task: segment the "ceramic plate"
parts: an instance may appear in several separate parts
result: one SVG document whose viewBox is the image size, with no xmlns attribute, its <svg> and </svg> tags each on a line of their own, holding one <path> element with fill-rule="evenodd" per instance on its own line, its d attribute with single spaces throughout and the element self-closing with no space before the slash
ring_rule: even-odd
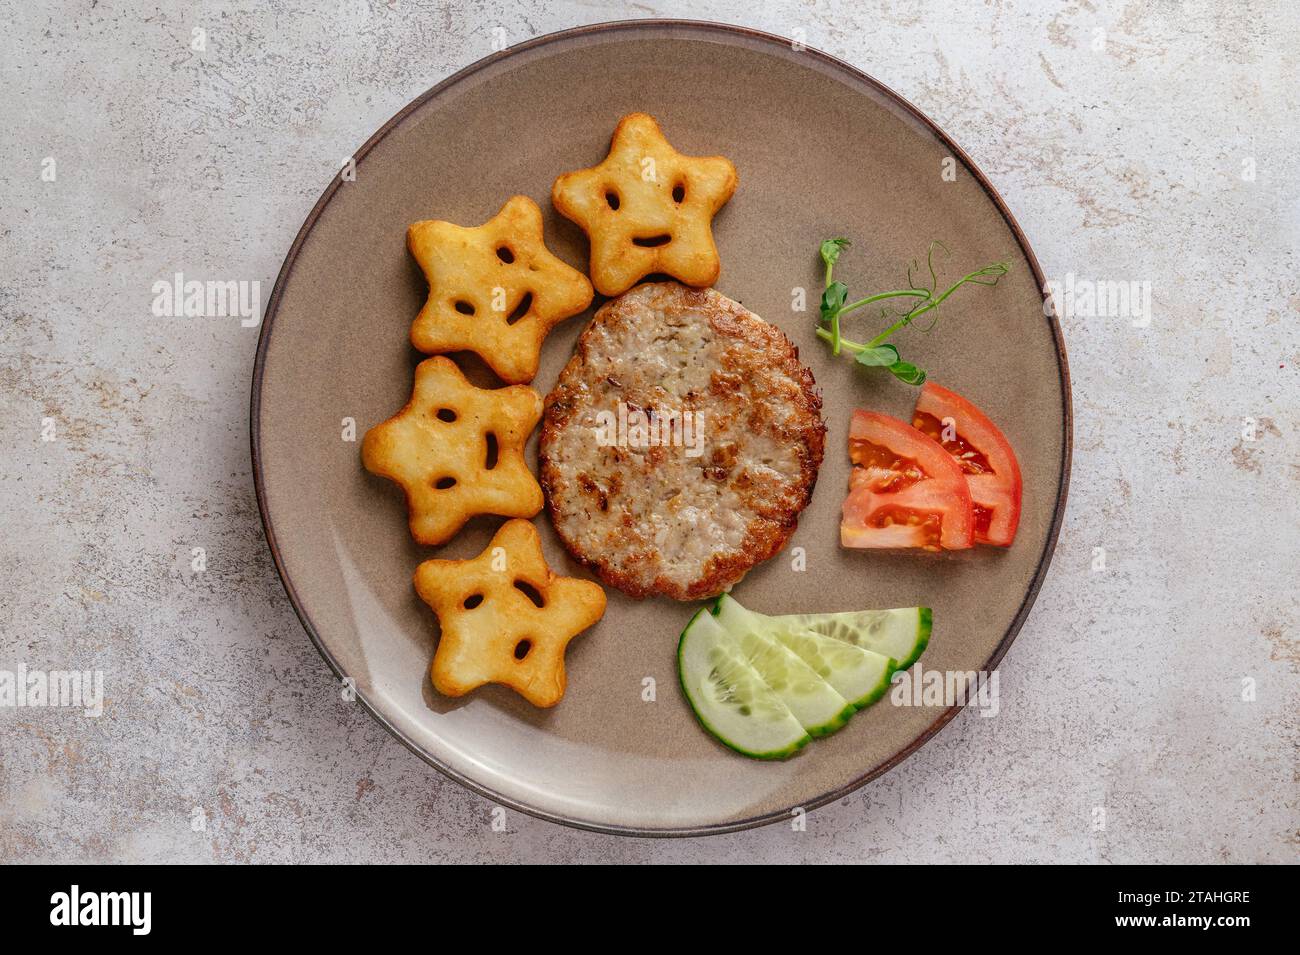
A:
<svg viewBox="0 0 1300 955">
<path fill-rule="evenodd" d="M 1015 637 L 1043 580 L 1063 514 L 1070 453 L 1070 397 L 1059 327 L 1043 314 L 1041 273 L 1027 242 L 997 194 L 959 148 L 914 108 L 874 80 L 829 56 L 753 31 L 704 23 L 641 21 L 586 27 L 540 38 L 487 58 L 440 83 L 387 123 L 356 154 L 356 181 L 335 180 L 312 211 L 289 252 L 267 309 L 254 373 L 251 426 L 258 497 L 269 543 L 290 598 L 309 635 L 338 674 L 354 679 L 360 700 L 385 727 L 436 768 L 500 803 L 569 825 L 635 834 L 696 834 L 756 826 L 840 797 L 897 764 L 953 718 L 956 708 L 877 705 L 857 715 L 844 730 L 782 763 L 753 762 L 730 752 L 702 731 L 682 698 L 674 664 L 679 633 L 696 606 L 656 598 L 638 603 L 611 589 L 605 619 L 570 644 L 568 694 L 553 710 L 536 710 L 504 687 L 487 687 L 459 700 L 439 697 L 427 677 L 438 626 L 410 585 L 414 567 L 429 556 L 470 557 L 482 550 L 501 519 L 479 517 L 443 549 L 421 548 L 410 539 L 401 491 L 361 468 L 359 436 L 405 404 L 417 361 L 406 334 L 428 290 L 404 243 L 407 224 L 432 217 L 476 226 L 515 193 L 531 196 L 545 208 L 547 243 L 557 255 L 585 270 L 586 237 L 549 206 L 550 185 L 559 173 L 598 163 L 620 116 L 638 109 L 656 116 L 671 143 L 687 155 L 726 154 L 739 170 L 740 186 L 714 223 L 723 268 L 716 288 L 784 330 L 798 346 L 823 392 L 828 448 L 816 491 L 786 552 L 754 569 L 733 592 L 744 604 L 767 614 L 929 604 L 936 624 L 922 666 L 944 670 L 992 670 Z M 934 238 L 953 250 L 944 278 L 1002 259 L 1012 268 L 996 289 L 963 289 L 931 334 L 911 327 L 898 340 L 931 377 L 976 401 L 1001 427 L 1019 454 L 1025 486 L 1020 534 L 1010 551 L 982 548 L 953 557 L 844 551 L 838 546 L 838 517 L 849 474 L 846 439 L 850 411 L 861 406 L 909 418 L 916 389 L 831 356 L 814 335 L 821 239 L 842 234 L 856 240 L 836 272 L 854 291 L 895 288 Z M 546 342 L 534 388 L 549 392 L 590 312 L 559 325 Z M 537 518 L 548 560 L 559 573 L 587 576 L 563 551 L 544 512 Z M 456 358 L 481 385 L 494 381 L 472 355 Z M 343 440 L 343 421 L 356 421 L 357 441 Z"/>
</svg>

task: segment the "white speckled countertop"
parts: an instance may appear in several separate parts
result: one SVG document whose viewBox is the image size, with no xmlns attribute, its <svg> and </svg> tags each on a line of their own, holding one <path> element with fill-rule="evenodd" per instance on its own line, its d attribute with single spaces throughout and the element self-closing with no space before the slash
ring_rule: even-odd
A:
<svg viewBox="0 0 1300 955">
<path fill-rule="evenodd" d="M 813 3 L 558 2 L 208 2 L 179 6 L 110 0 L 29 4 L 8 0 L 0 7 L 3 138 L 0 208 L 0 666 L 103 671 L 103 712 L 0 705 L 0 861 L 854 861 L 1279 862 L 1299 859 L 1300 553 L 1300 157 L 1294 141 L 1300 107 L 1300 6 L 1281 0 L 1188 3 L 1024 0 Z M 989 720 L 967 711 L 893 773 L 808 817 L 805 833 L 783 826 L 695 841 L 632 840 L 575 832 L 511 812 L 496 832 L 489 803 L 436 774 L 341 694 L 290 610 L 258 522 L 248 455 L 248 393 L 257 332 L 232 319 L 161 318 L 151 312 L 153 282 L 173 276 L 261 281 L 264 301 L 297 228 L 343 158 L 416 94 L 506 42 L 598 20 L 673 15 L 713 18 L 798 37 L 869 72 L 926 111 L 972 155 L 1013 208 L 1051 279 L 1150 282 L 1151 321 L 1072 315 L 1063 320 L 1074 384 L 1075 452 L 1069 511 L 1051 572 L 1025 627 L 1001 666 L 1001 713 Z"/>
</svg>

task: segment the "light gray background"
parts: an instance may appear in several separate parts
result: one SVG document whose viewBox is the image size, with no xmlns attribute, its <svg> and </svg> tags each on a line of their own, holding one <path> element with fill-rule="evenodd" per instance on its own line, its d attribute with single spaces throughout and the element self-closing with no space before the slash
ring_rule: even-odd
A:
<svg viewBox="0 0 1300 955">
<path fill-rule="evenodd" d="M 1297 783 L 1300 345 L 1298 100 L 1300 6 L 1274 2 L 1005 2 L 717 3 L 232 3 L 4 2 L 0 2 L 0 262 L 0 667 L 103 669 L 107 700 L 99 720 L 69 710 L 0 708 L 0 861 L 874 861 L 1295 862 L 1300 839 Z M 505 833 L 490 828 L 492 806 L 429 769 L 341 694 L 293 615 L 271 563 L 257 516 L 248 455 L 248 390 L 257 333 L 228 318 L 170 319 L 151 315 L 152 283 L 172 277 L 261 280 L 264 301 L 295 232 L 343 158 L 413 97 L 491 50 L 496 27 L 512 42 L 581 23 L 654 15 L 708 17 L 796 36 L 869 72 L 918 105 L 965 147 L 1008 199 L 1051 278 L 1150 281 L 1154 311 L 1148 328 L 1118 316 L 1064 320 L 1074 385 L 1075 455 L 1069 510 L 1050 576 L 1001 670 L 1002 712 L 990 720 L 968 710 L 892 774 L 809 816 L 806 833 L 784 826 L 694 841 L 631 840 L 580 833 L 507 812 Z M 190 573 L 191 548 L 206 548 L 207 571 Z M 190 49 L 194 28 L 206 30 L 206 51 Z M 43 418 L 53 418 L 57 440 L 41 441 Z M 40 179 L 49 156 L 58 178 Z"/>
</svg>

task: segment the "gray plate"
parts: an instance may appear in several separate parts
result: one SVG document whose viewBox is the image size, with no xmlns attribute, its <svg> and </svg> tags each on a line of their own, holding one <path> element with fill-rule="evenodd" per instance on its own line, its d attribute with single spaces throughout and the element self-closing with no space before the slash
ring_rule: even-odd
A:
<svg viewBox="0 0 1300 955">
<path fill-rule="evenodd" d="M 1059 327 L 1042 313 L 1042 274 L 1022 233 L 991 186 L 956 145 L 907 102 L 846 64 L 775 37 L 733 27 L 676 21 L 638 21 L 581 28 L 536 39 L 474 64 L 414 101 L 358 150 L 356 181 L 332 183 L 311 213 L 288 254 L 268 307 L 253 375 L 252 446 L 259 504 L 276 564 L 302 623 L 333 669 L 355 680 L 360 700 L 385 727 L 436 768 L 501 803 L 572 826 L 643 835 L 694 834 L 744 829 L 838 798 L 897 764 L 953 718 L 956 708 L 893 707 L 887 699 L 785 763 L 755 763 L 725 750 L 700 729 L 681 696 L 675 670 L 676 638 L 694 607 L 665 600 L 633 601 L 612 590 L 605 619 L 570 644 L 568 695 L 554 710 L 537 711 L 503 687 L 488 687 L 458 701 L 437 697 L 426 674 L 436 641 L 436 620 L 412 592 L 411 573 L 428 556 L 469 557 L 481 551 L 500 520 L 478 517 L 444 549 L 419 548 L 409 537 L 400 489 L 363 471 L 358 444 L 341 441 L 341 419 L 354 418 L 360 434 L 404 405 L 418 359 L 406 336 L 427 289 L 403 242 L 408 223 L 429 217 L 479 225 L 511 194 L 525 193 L 543 204 L 548 246 L 577 267 L 585 267 L 586 237 L 550 209 L 548 190 L 557 173 L 598 163 L 620 116 L 639 109 L 657 117 L 670 141 L 686 154 L 725 154 L 739 167 L 740 187 L 714 223 L 723 266 L 717 288 L 790 334 L 823 390 L 829 447 L 815 495 L 790 545 L 806 552 L 807 570 L 793 570 L 790 550 L 752 571 L 734 592 L 744 604 L 769 614 L 929 604 L 936 620 L 925 668 L 992 670 L 1015 637 L 1043 580 L 1065 508 L 1071 428 L 1068 376 Z M 898 338 L 907 357 L 987 410 L 1018 451 L 1026 487 L 1020 535 L 1008 553 L 986 548 L 951 557 L 843 551 L 836 530 L 849 471 L 845 442 L 850 410 L 863 407 L 909 417 L 916 389 L 830 356 L 812 334 L 820 281 L 817 244 L 835 234 L 856 239 L 836 273 L 856 293 L 899 287 L 908 263 L 939 237 L 954 251 L 941 279 L 1004 258 L 1013 269 L 997 288 L 960 291 L 933 334 L 909 328 Z M 565 322 L 548 337 L 534 388 L 550 390 L 589 314 Z M 583 575 L 539 516 L 547 557 L 559 573 Z M 493 381 L 475 359 L 457 358 L 481 384 Z M 795 287 L 807 288 L 808 312 L 792 311 Z M 955 182 L 940 176 L 946 156 L 956 161 Z M 656 681 L 656 701 L 642 701 L 645 678 Z M 874 328 L 876 318 L 863 314 L 849 328 Z"/>
</svg>

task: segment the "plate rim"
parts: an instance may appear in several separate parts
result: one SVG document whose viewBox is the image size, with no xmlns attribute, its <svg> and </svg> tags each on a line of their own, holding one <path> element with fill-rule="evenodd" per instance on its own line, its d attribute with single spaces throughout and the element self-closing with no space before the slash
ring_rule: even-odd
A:
<svg viewBox="0 0 1300 955">
<path fill-rule="evenodd" d="M 927 743 L 964 708 L 961 704 L 947 708 L 903 749 L 843 785 L 802 804 L 732 821 L 698 826 L 672 827 L 627 826 L 572 817 L 508 797 L 462 774 L 423 749 L 385 717 L 358 688 L 355 699 L 368 714 L 414 754 L 447 777 L 483 797 L 536 818 L 576 829 L 614 835 L 649 838 L 691 837 L 744 831 L 787 819 L 795 809 L 810 811 L 845 797 L 893 769 Z M 262 319 L 253 369 L 250 406 L 250 450 L 258 512 L 278 576 L 299 622 L 322 657 L 340 681 L 346 676 L 322 641 L 284 566 L 266 497 L 260 430 L 261 396 L 267 348 L 281 297 L 301 248 L 343 180 L 337 173 L 309 212 L 292 243 L 278 273 Z M 649 18 L 591 23 L 541 35 L 492 53 L 454 72 L 409 102 L 369 137 L 350 157 L 357 163 L 407 117 L 446 90 L 492 64 L 519 53 L 561 41 L 600 34 L 669 27 L 731 41 L 737 38 L 790 48 L 794 41 L 769 32 L 729 23 L 688 19 Z M 999 643 L 981 669 L 990 671 L 996 668 L 1019 633 L 1047 576 L 1063 522 L 1071 473 L 1073 442 L 1073 409 L 1069 369 L 1063 333 L 1057 316 L 1045 309 L 1044 317 L 1052 333 L 1063 399 L 1060 478 L 1047 537 L 1025 597 Z M 855 66 L 809 45 L 799 50 L 852 79 L 870 86 L 923 126 L 965 164 L 1007 224 L 1026 259 L 1039 289 L 1047 289 L 1046 279 L 1028 238 L 996 188 L 969 155 L 936 122 L 896 91 Z"/>
</svg>

